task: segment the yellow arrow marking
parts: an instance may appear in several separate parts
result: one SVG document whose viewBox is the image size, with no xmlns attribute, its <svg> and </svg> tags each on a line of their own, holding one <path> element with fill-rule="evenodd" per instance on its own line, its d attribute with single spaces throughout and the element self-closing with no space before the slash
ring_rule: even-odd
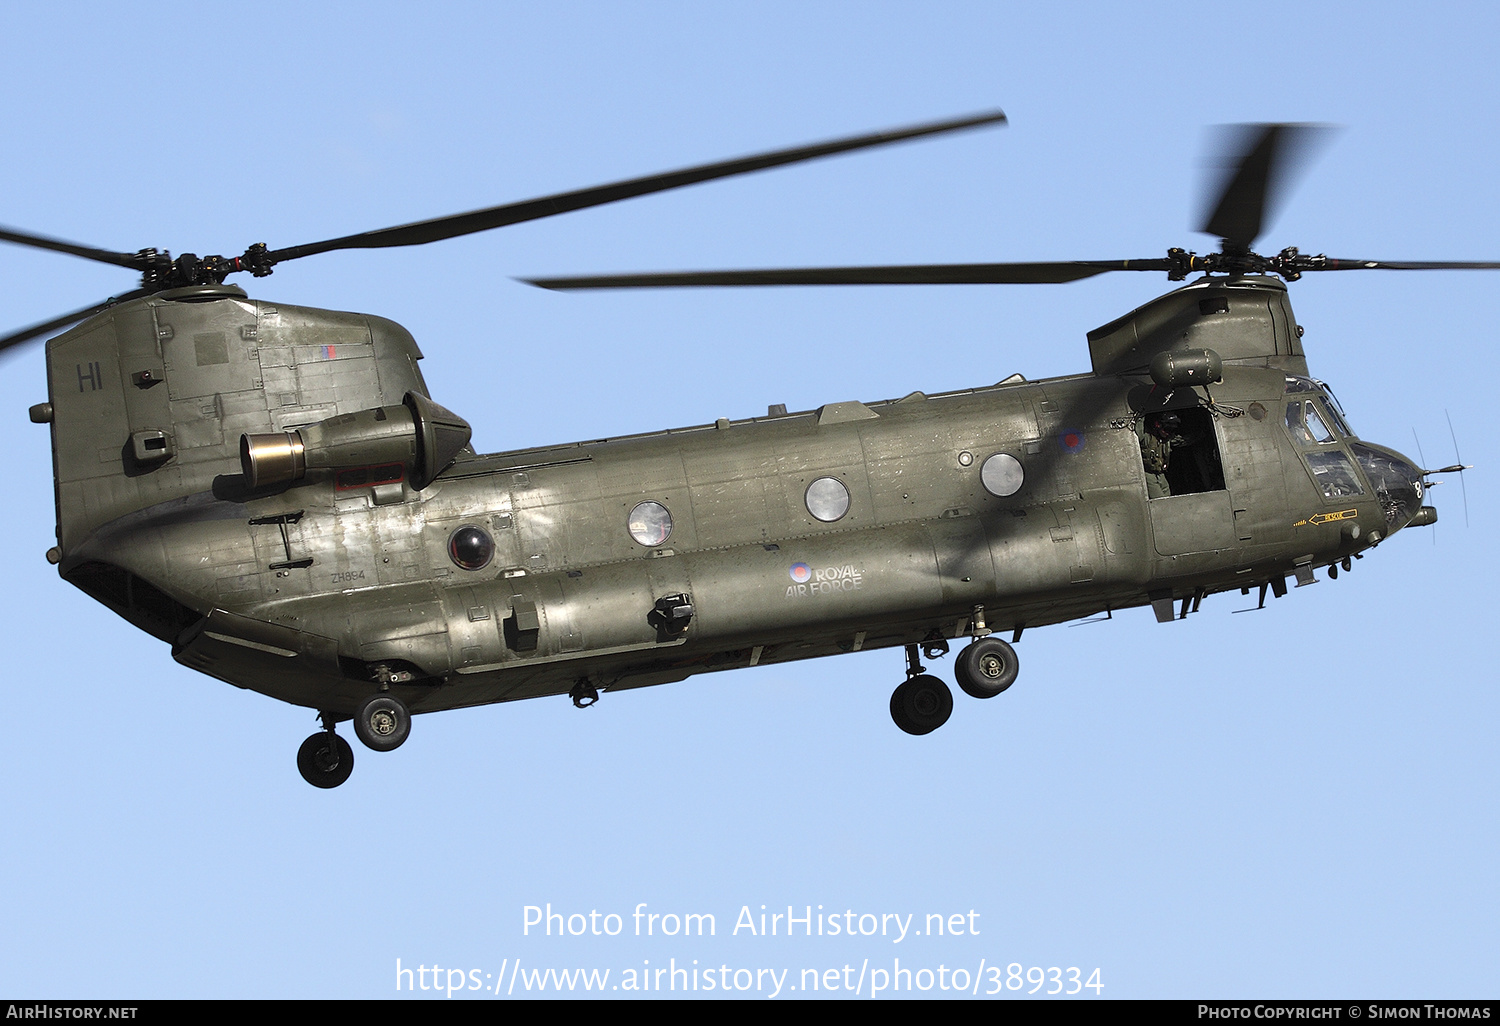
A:
<svg viewBox="0 0 1500 1026">
<path fill-rule="evenodd" d="M 1357 510 L 1350 509 L 1336 512 L 1316 514 L 1304 520 L 1296 522 L 1293 526 L 1304 526 L 1308 524 L 1318 525 L 1331 522 L 1357 518 Z"/>
</svg>

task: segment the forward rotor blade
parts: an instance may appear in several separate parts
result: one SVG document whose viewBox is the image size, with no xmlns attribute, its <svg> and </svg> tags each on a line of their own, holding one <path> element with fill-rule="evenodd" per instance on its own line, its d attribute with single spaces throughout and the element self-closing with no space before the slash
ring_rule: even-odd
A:
<svg viewBox="0 0 1500 1026">
<path fill-rule="evenodd" d="M 141 265 L 141 260 L 138 254 L 113 252 L 7 228 L 0 227 L 0 240 L 33 247 L 65 253 L 113 265 L 139 270 Z"/>
<path fill-rule="evenodd" d="M 1168 271 L 1173 265 L 1166 259 L 1139 260 L 964 264 L 845 267 L 630 274 L 522 279 L 526 283 L 553 290 L 679 287 L 746 286 L 1003 284 L 1039 284 L 1071 282 L 1114 271 Z"/>
<path fill-rule="evenodd" d="M 1296 124 L 1231 125 L 1232 133 L 1221 149 L 1225 176 L 1217 193 L 1217 199 L 1201 230 L 1222 238 L 1226 250 L 1248 250 L 1269 222 L 1292 172 L 1317 139 L 1325 137 L 1330 130 L 1327 126 Z"/>
<path fill-rule="evenodd" d="M 1466 483 L 1461 471 L 1470 468 L 1461 464 L 1461 455 L 1459 451 L 1456 436 L 1451 419 L 1451 414 L 1445 409 L 1445 414 L 1448 424 L 1457 462 L 1456 466 L 1460 481 L 1464 507 L 1466 528 L 1469 526 L 1469 519 L 1467 505 Z"/>
<path fill-rule="evenodd" d="M 111 306 L 151 294 L 151 289 L 138 289 L 82 309 L 32 326 L 13 333 L 0 339 L 0 352 L 18 345 L 40 336 L 82 320 Z"/>
<path fill-rule="evenodd" d="M 1005 113 L 997 111 L 771 152 L 572 191 L 534 199 L 270 252 L 266 257 L 272 263 L 334 250 L 419 245 L 716 179 L 919 137 L 1005 123 Z"/>
</svg>

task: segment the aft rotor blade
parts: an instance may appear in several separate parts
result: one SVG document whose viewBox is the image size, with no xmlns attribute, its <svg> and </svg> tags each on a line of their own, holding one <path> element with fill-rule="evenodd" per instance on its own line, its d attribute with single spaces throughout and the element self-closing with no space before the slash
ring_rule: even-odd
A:
<svg viewBox="0 0 1500 1026">
<path fill-rule="evenodd" d="M 1202 230 L 1222 238 L 1226 250 L 1248 250 L 1269 222 L 1292 171 L 1318 138 L 1325 137 L 1330 130 L 1327 126 L 1298 124 L 1233 125 L 1234 133 L 1223 148 L 1225 176 L 1212 209 Z"/>
<path fill-rule="evenodd" d="M 139 254 L 108 251 L 13 229 L 0 227 L 0 240 L 33 247 L 65 253 L 101 262 L 138 270 L 141 269 L 141 259 Z"/>
<path fill-rule="evenodd" d="M 32 326 L 13 333 L 0 339 L 0 352 L 40 336 L 82 320 L 111 306 L 150 294 L 152 290 L 146 289 L 138 289 L 62 316 Z"/>
<path fill-rule="evenodd" d="M 419 245 L 716 179 L 924 136 L 1006 123 L 1006 114 L 997 110 L 970 116 L 797 147 L 582 189 L 529 200 L 270 252 L 266 257 L 272 263 L 334 250 Z"/>
<path fill-rule="evenodd" d="M 1167 271 L 1173 267 L 1170 261 L 1162 259 L 1138 260 L 876 266 L 630 274 L 522 279 L 526 283 L 553 290 L 677 287 L 754 286 L 1004 284 L 1042 284 L 1071 282 L 1114 271 Z"/>
</svg>

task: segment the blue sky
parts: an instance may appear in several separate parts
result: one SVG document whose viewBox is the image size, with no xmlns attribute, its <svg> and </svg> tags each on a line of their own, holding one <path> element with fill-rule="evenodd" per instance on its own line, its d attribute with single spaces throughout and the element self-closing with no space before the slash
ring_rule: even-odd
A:
<svg viewBox="0 0 1500 1026">
<path fill-rule="evenodd" d="M 0 752 L 0 994 L 48 997 L 396 997 L 397 968 L 427 967 L 481 1001 L 514 969 L 610 969 L 609 987 L 648 967 L 784 972 L 783 997 L 811 970 L 864 971 L 862 998 L 884 970 L 962 971 L 985 992 L 1015 966 L 1099 971 L 1103 997 L 1456 997 L 1493 994 L 1498 983 L 1492 573 L 1496 564 L 1491 421 L 1500 278 L 1477 273 L 1311 275 L 1291 288 L 1313 371 L 1336 387 L 1357 433 L 1439 465 L 1454 462 L 1447 415 L 1469 464 L 1467 528 L 1457 481 L 1436 489 L 1441 523 L 1392 538 L 1354 570 L 1239 617 L 1239 595 L 1215 596 L 1189 621 L 1160 626 L 1141 608 L 1100 624 L 1028 632 L 1019 683 L 993 703 L 965 700 L 940 732 L 911 739 L 890 724 L 886 702 L 903 669 L 896 651 L 727 673 L 615 696 L 582 713 L 561 698 L 421 717 L 399 753 L 358 752 L 351 782 L 330 793 L 307 787 L 293 762 L 313 715 L 202 677 L 58 578 L 43 558 L 54 527 L 47 436 L 24 412 L 46 394 L 40 347 L 3 357 L 0 410 L 8 425 L 9 728 Z M 1496 10 L 1481 4 L 1156 5 L 558 3 L 226 9 L 70 4 L 0 15 L 10 54 L 0 70 L 8 156 L 0 167 L 0 223 L 109 248 L 234 253 L 259 240 L 275 248 L 745 153 L 1001 106 L 1011 126 L 765 172 L 425 247 L 308 257 L 244 286 L 263 299 L 384 315 L 414 331 L 434 398 L 473 423 L 477 447 L 492 451 L 816 406 L 1086 370 L 1085 332 L 1167 289 L 1157 276 L 1119 275 L 1065 286 L 554 295 L 512 281 L 541 273 L 812 264 L 1148 257 L 1214 243 L 1193 232 L 1207 125 L 1242 121 L 1314 121 L 1341 125 L 1258 246 L 1381 259 L 1498 259 Z M 1 246 L 5 324 L 18 327 L 134 287 L 123 270 Z M 762 907 L 861 916 L 966 916 L 962 935 L 762 937 L 732 927 Z M 622 916 L 619 936 L 538 937 L 524 910 L 550 904 L 555 912 Z M 715 916 L 714 937 L 635 937 L 633 911 Z"/>
</svg>

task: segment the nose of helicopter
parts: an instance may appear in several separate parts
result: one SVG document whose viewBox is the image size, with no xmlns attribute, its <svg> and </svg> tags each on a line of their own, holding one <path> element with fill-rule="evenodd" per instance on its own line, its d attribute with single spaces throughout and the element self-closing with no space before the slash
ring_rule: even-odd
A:
<svg viewBox="0 0 1500 1026">
<path fill-rule="evenodd" d="M 1361 442 L 1353 442 L 1351 449 L 1375 492 L 1387 522 L 1387 534 L 1415 523 L 1420 525 L 1435 522 L 1435 510 L 1423 506 L 1425 491 L 1424 471 L 1406 457 L 1392 449 Z"/>
</svg>

